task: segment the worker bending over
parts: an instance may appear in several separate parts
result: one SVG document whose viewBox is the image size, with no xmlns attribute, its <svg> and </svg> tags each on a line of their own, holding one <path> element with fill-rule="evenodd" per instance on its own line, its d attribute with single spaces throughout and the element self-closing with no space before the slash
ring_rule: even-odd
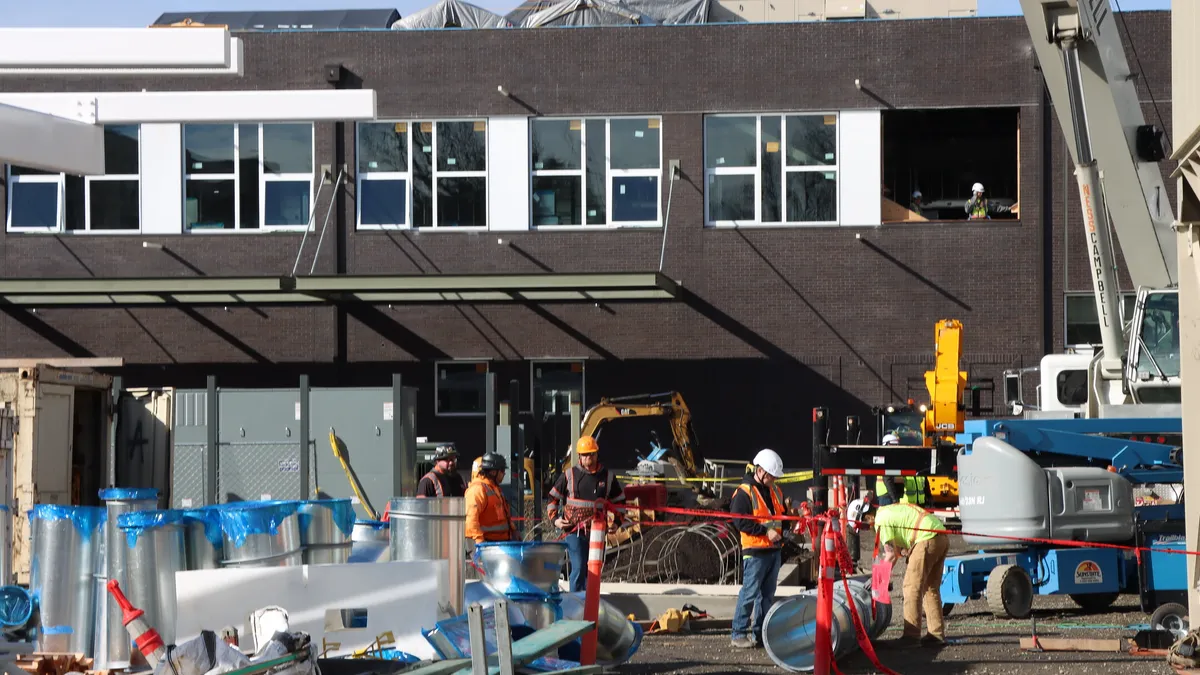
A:
<svg viewBox="0 0 1200 675">
<path fill-rule="evenodd" d="M 506 470 L 506 460 L 501 454 L 489 453 L 481 457 L 478 478 L 472 481 L 466 492 L 465 498 L 466 512 L 466 536 L 478 543 L 493 541 L 508 541 L 518 539 L 517 533 L 512 521 L 510 506 L 499 485 Z"/>
<path fill-rule="evenodd" d="M 783 515 L 785 501 L 775 481 L 784 474 L 781 457 L 771 449 L 763 449 L 755 456 L 753 473 L 745 478 L 733 495 L 730 506 L 731 513 L 756 517 L 732 519 L 733 526 L 740 534 L 743 563 L 743 579 L 732 624 L 731 644 L 737 648 L 752 648 L 761 642 L 762 626 L 766 613 L 774 603 L 777 580 L 781 565 L 782 522 L 770 517 Z"/>
<path fill-rule="evenodd" d="M 949 547 L 948 537 L 944 532 L 945 526 L 939 518 L 915 504 L 894 504 L 876 509 L 874 514 L 864 514 L 861 519 L 875 530 L 878 542 L 883 546 L 883 558 L 892 564 L 902 556 L 908 559 L 903 584 L 903 614 L 904 624 L 902 636 L 885 644 L 898 648 L 914 646 L 943 646 L 945 642 L 945 631 L 940 590 L 942 571 Z M 921 620 L 922 608 L 929 632 L 921 638 Z"/>
<path fill-rule="evenodd" d="M 588 551 L 590 538 L 590 524 L 593 520 L 596 500 L 606 500 L 615 505 L 623 505 L 625 500 L 623 489 L 616 477 L 615 473 L 601 465 L 598 458 L 598 444 L 592 436 L 581 436 L 576 445 L 577 465 L 560 475 L 550 492 L 547 508 L 547 517 L 557 527 L 565 532 L 566 536 L 563 540 L 567 547 L 570 564 L 570 592 L 586 591 Z M 624 513 L 619 513 L 616 521 L 624 521 Z"/>
<path fill-rule="evenodd" d="M 434 468 L 422 477 L 417 486 L 415 497 L 419 498 L 440 497 L 460 497 L 464 496 L 466 489 L 462 476 L 457 472 L 457 465 L 458 453 L 453 446 L 443 445 L 436 448 L 434 457 L 435 463 Z"/>
</svg>

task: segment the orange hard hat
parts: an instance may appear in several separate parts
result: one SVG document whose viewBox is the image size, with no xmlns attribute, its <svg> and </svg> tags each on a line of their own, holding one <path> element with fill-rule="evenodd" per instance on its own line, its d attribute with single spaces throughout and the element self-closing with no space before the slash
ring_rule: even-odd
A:
<svg viewBox="0 0 1200 675">
<path fill-rule="evenodd" d="M 585 436 L 581 436 L 576 445 L 576 454 L 586 454 L 597 453 L 599 449 L 596 441 L 592 436 L 589 435 Z"/>
</svg>

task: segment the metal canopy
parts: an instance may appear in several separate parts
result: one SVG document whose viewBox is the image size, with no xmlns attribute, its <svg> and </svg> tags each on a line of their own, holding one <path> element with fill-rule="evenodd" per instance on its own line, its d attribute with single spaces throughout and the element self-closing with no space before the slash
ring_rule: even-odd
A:
<svg viewBox="0 0 1200 675">
<path fill-rule="evenodd" d="M 678 296 L 678 284 L 660 272 L 588 274 L 487 274 L 451 275 L 258 277 L 183 277 L 104 279 L 0 280 L 0 304 L 27 307 L 96 307 L 242 305 L 306 305 L 351 302 L 381 303 L 538 302 L 670 300 Z"/>
</svg>

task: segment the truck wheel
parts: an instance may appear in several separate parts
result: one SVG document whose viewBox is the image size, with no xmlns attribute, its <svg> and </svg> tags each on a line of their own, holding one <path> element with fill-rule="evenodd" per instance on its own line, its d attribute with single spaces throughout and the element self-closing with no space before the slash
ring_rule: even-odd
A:
<svg viewBox="0 0 1200 675">
<path fill-rule="evenodd" d="M 1110 593 L 1088 594 L 1073 594 L 1069 596 L 1077 605 L 1085 611 L 1091 613 L 1100 612 L 1110 607 L 1116 600 L 1119 596 L 1119 592 L 1114 592 Z"/>
<path fill-rule="evenodd" d="M 993 569 L 989 576 L 985 591 L 989 609 L 996 617 L 1019 619 L 1027 618 L 1031 614 L 1033 597 L 1033 587 L 1031 579 L 1024 569 L 1016 565 L 1000 565 Z"/>
<path fill-rule="evenodd" d="M 1152 629 L 1164 629 L 1170 631 L 1178 640 L 1189 632 L 1189 624 L 1188 609 L 1180 604 L 1176 603 L 1167 603 L 1158 607 L 1151 616 L 1149 623 Z"/>
</svg>

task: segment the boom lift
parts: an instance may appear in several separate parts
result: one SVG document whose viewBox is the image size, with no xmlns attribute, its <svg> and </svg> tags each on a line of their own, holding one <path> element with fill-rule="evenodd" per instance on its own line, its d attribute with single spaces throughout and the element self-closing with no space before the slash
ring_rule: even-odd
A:
<svg viewBox="0 0 1200 675">
<path fill-rule="evenodd" d="M 1157 552 L 1183 546 L 1183 505 L 1136 506 L 1133 497 L 1133 484 L 1181 482 L 1183 469 L 1178 342 L 1178 283 L 1171 214 L 1157 162 L 1165 158 L 1158 130 L 1144 122 L 1109 0 L 1020 0 L 1037 57 L 1076 166 L 1102 343 L 1094 355 L 1048 356 L 1065 366 L 1053 380 L 1058 387 L 1086 359 L 1086 392 L 1072 418 L 974 421 L 960 438 L 963 449 L 959 452 L 960 518 L 966 542 L 1001 547 L 946 559 L 941 596 L 949 605 L 986 594 L 993 613 L 1018 618 L 1029 615 L 1034 594 L 1066 594 L 1087 610 L 1104 609 L 1123 591 L 1139 591 L 1144 611 L 1153 612 L 1151 623 L 1187 630 L 1185 557 Z M 1110 226 L 1118 236 L 1131 278 L 1139 288 L 1138 302 L 1127 331 L 1119 316 Z M 1136 544 L 1151 547 L 1151 554 L 1136 557 L 1102 544 Z M 1052 539 L 1096 543 L 1094 548 L 1054 546 Z M 1037 544 L 1020 544 L 1005 537 L 1043 540 Z"/>
</svg>

